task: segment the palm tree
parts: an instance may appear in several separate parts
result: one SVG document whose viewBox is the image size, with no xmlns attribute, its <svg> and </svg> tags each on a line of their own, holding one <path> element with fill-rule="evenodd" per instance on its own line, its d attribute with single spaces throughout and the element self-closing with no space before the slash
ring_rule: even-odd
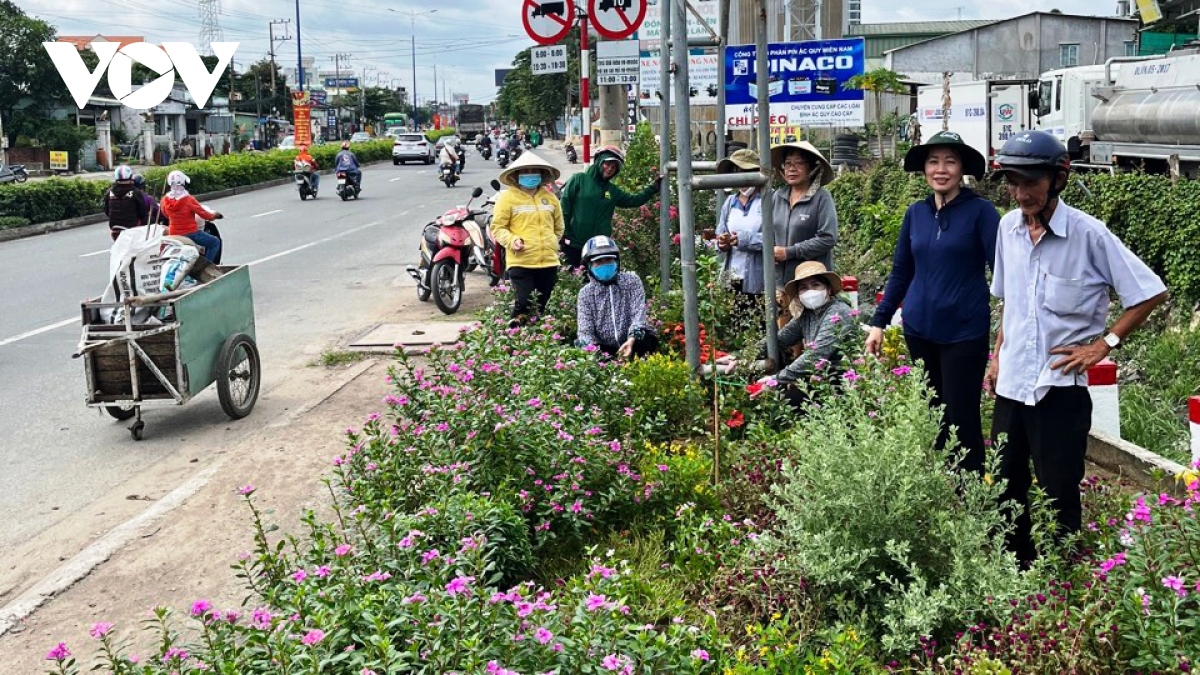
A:
<svg viewBox="0 0 1200 675">
<path fill-rule="evenodd" d="M 908 92 L 908 88 L 904 84 L 902 80 L 903 76 L 889 69 L 881 67 L 853 77 L 843 84 L 843 89 L 868 91 L 872 93 L 875 105 L 876 113 L 879 117 L 875 124 L 881 156 L 883 155 L 883 127 L 882 120 L 881 99 L 882 93 L 892 93 L 903 94 Z"/>
</svg>

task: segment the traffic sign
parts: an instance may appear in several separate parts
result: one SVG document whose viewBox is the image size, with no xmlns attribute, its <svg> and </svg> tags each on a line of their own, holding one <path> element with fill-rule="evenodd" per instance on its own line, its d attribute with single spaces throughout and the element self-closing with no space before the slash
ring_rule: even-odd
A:
<svg viewBox="0 0 1200 675">
<path fill-rule="evenodd" d="M 620 41 L 602 41 L 597 44 L 597 60 L 596 81 L 598 85 L 624 85 L 637 84 L 639 80 L 639 43 L 635 40 L 622 40 Z"/>
<path fill-rule="evenodd" d="M 568 34 L 575 21 L 575 8 L 573 0 L 524 0 L 522 8 L 522 19 L 526 32 L 537 44 L 548 45 L 555 44 Z"/>
<path fill-rule="evenodd" d="M 633 35 L 638 29 L 646 17 L 648 9 L 647 0 L 588 0 L 588 13 L 593 26 L 600 35 L 611 40 L 623 40 Z"/>
<path fill-rule="evenodd" d="M 554 45 L 543 47 L 536 47 L 531 49 L 531 72 L 536 75 L 567 73 L 567 54 L 565 45 Z"/>
</svg>

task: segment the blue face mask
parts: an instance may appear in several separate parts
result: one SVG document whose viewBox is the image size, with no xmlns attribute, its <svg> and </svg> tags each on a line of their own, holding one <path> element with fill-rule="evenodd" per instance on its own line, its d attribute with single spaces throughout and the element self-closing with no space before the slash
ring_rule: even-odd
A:
<svg viewBox="0 0 1200 675">
<path fill-rule="evenodd" d="M 532 174 L 521 174 L 518 178 L 518 183 L 521 188 L 528 189 L 534 189 L 540 186 L 542 182 L 542 175 L 539 173 L 534 173 Z"/>
<path fill-rule="evenodd" d="M 595 266 L 591 268 L 592 275 L 599 281 L 605 282 L 610 281 L 615 278 L 618 272 L 618 262 L 612 262 Z"/>
</svg>

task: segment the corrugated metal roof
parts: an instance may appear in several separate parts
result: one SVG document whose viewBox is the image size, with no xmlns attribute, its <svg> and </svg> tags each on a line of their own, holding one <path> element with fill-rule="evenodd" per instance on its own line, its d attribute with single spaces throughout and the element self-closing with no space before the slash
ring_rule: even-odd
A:
<svg viewBox="0 0 1200 675">
<path fill-rule="evenodd" d="M 868 37 L 877 36 L 924 35 L 940 35 L 968 30 L 997 22 L 993 20 L 961 20 L 954 21 L 901 22 L 893 23 L 861 24 L 849 26 L 847 35 Z"/>
</svg>

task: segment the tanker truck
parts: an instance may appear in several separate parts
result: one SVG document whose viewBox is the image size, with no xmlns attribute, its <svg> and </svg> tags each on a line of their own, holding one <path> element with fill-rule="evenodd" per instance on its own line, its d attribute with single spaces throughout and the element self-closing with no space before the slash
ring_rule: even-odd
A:
<svg viewBox="0 0 1200 675">
<path fill-rule="evenodd" d="M 1066 145 L 1077 167 L 1110 170 L 1141 168 L 1152 173 L 1175 173 L 1192 178 L 1200 178 L 1200 47 L 1190 46 L 1164 56 L 1136 58 L 1130 57 L 1110 59 L 1106 64 L 1049 71 L 1041 76 L 1037 90 L 1030 93 L 1030 103 L 1037 116 L 1037 127 L 1054 135 Z"/>
</svg>

